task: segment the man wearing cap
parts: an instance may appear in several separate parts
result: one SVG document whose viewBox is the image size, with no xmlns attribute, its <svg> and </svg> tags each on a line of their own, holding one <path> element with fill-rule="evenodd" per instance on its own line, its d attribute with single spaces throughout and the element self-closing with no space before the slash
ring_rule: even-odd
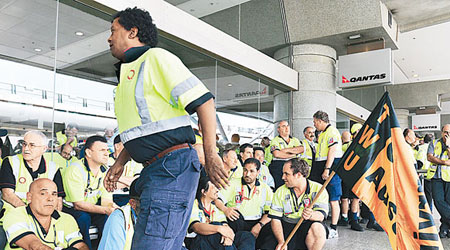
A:
<svg viewBox="0 0 450 250">
<path fill-rule="evenodd" d="M 128 204 L 117 209 L 112 213 L 111 213 L 106 222 L 104 228 L 103 233 L 98 249 L 101 250 L 119 249 L 130 250 L 131 248 L 132 239 L 134 232 L 134 226 L 136 222 L 136 218 L 140 211 L 140 200 L 139 195 L 135 189 L 136 181 L 133 181 L 130 187 Z"/>
</svg>

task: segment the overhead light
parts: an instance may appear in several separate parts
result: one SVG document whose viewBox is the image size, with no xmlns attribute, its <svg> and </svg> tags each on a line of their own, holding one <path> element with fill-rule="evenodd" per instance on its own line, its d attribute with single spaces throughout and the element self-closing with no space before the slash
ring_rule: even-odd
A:
<svg viewBox="0 0 450 250">
<path fill-rule="evenodd" d="M 352 35 L 348 37 L 349 40 L 353 40 L 361 38 L 361 34 L 354 34 L 356 35 Z"/>
<path fill-rule="evenodd" d="M 418 74 L 414 74 L 413 77 L 416 78 L 420 76 Z"/>
<path fill-rule="evenodd" d="M 420 105 L 419 110 L 425 110 L 427 108 L 423 106 L 421 106 Z"/>
<path fill-rule="evenodd" d="M 84 33 L 81 31 L 77 31 L 76 30 L 75 35 L 80 36 L 84 36 Z"/>
<path fill-rule="evenodd" d="M 41 48 L 34 48 L 34 51 L 39 52 L 43 51 L 42 50 Z"/>
<path fill-rule="evenodd" d="M 233 86 L 232 83 L 227 83 L 229 84 L 226 86 L 231 87 Z"/>
</svg>

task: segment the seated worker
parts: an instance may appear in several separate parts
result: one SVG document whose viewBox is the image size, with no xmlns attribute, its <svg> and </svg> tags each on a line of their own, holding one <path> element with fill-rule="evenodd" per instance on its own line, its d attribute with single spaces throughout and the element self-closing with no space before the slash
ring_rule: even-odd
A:
<svg viewBox="0 0 450 250">
<path fill-rule="evenodd" d="M 4 159 L 0 171 L 0 187 L 2 191 L 2 199 L 4 203 L 1 216 L 7 214 L 9 210 L 15 207 L 25 206 L 27 202 L 26 194 L 31 184 L 35 179 L 42 178 L 47 178 L 52 180 L 56 183 L 58 191 L 57 206 L 58 211 L 62 209 L 62 197 L 65 196 L 61 174 L 57 166 L 52 162 L 48 162 L 42 157 L 47 148 L 47 138 L 42 132 L 33 130 L 25 133 L 22 145 L 22 153 L 13 156 L 9 156 Z M 6 243 L 5 233 L 2 226 L 0 226 L 0 249 L 3 249 Z M 0 218 L 0 224 L 4 219 Z"/>
<path fill-rule="evenodd" d="M 91 136 L 86 140 L 85 149 L 85 158 L 80 161 L 74 163 L 66 169 L 64 177 L 64 186 L 67 193 L 66 194 L 63 211 L 73 215 L 78 224 L 85 243 L 92 249 L 89 233 L 89 227 L 93 224 L 98 228 L 100 236 L 103 229 L 104 224 L 108 215 L 112 213 L 117 207 L 112 200 L 112 193 L 106 191 L 103 184 L 103 180 L 106 173 L 106 166 L 108 159 L 108 149 L 106 139 L 101 136 Z"/>
<path fill-rule="evenodd" d="M 254 152 L 253 147 L 254 146 L 248 143 L 243 143 L 239 148 L 239 160 L 238 165 L 243 166 L 246 159 L 251 158 L 253 158 Z"/>
<path fill-rule="evenodd" d="M 229 219 L 228 223 L 234 232 L 245 231 L 250 231 L 257 239 L 256 244 L 256 248 L 259 248 L 260 244 L 259 239 L 265 238 L 263 231 L 266 233 L 264 234 L 270 233 L 270 226 L 264 226 L 271 221 L 268 215 L 273 195 L 272 189 L 266 184 L 257 180 L 260 173 L 260 161 L 254 158 L 249 158 L 245 160 L 243 170 L 243 176 L 241 180 L 232 180 L 229 187 L 225 190 L 220 190 L 227 207 L 232 208 L 239 213 L 238 217 L 232 215 L 232 218 Z"/>
<path fill-rule="evenodd" d="M 237 155 L 235 151 L 231 149 L 227 149 L 223 151 L 222 160 L 223 160 L 224 168 L 228 173 L 229 175 L 228 180 L 236 179 L 240 180 L 242 176 L 242 167 L 238 166 L 238 162 Z"/>
<path fill-rule="evenodd" d="M 4 221 L 4 226 L 8 236 L 8 244 L 5 249 L 40 249 L 44 250 L 57 249 L 71 249 L 88 250 L 87 246 L 83 241 L 76 222 L 73 217 L 68 214 L 56 210 L 58 201 L 57 188 L 56 184 L 48 178 L 40 178 L 31 183 L 29 190 L 26 195 L 27 196 L 28 206 L 23 206 L 11 209 L 5 216 Z"/>
<path fill-rule="evenodd" d="M 229 250 L 237 249 L 242 250 L 255 250 L 255 238 L 251 233 L 242 231 L 235 234 L 231 228 L 227 225 L 225 215 L 214 205 L 213 201 L 217 199 L 218 195 L 218 189 L 209 181 L 209 177 L 205 176 L 202 176 L 199 181 L 197 190 L 189 223 L 188 234 L 185 240 L 186 247 L 191 250 L 220 250 L 224 249 Z"/>
<path fill-rule="evenodd" d="M 113 193 L 113 201 L 119 206 L 123 206 L 127 204 L 129 199 L 129 189 L 132 182 L 139 177 L 140 173 L 144 167 L 140 164 L 131 159 L 131 160 L 126 163 L 122 175 L 119 179 L 117 185 L 117 189 Z M 110 154 L 108 162 L 108 166 L 112 166 L 124 147 L 118 134 L 114 139 L 114 153 Z"/>
<path fill-rule="evenodd" d="M 59 153 L 53 152 L 55 153 L 49 152 L 44 153 L 44 157 L 47 162 L 53 161 L 58 167 L 60 169 L 61 175 L 64 175 L 64 173 L 67 167 L 71 165 L 73 161 L 78 161 L 77 157 L 72 156 L 73 148 L 70 144 L 64 144 L 60 147 L 60 151 Z"/>
<path fill-rule="evenodd" d="M 130 250 L 133 236 L 134 232 L 134 227 L 136 220 L 137 216 L 140 211 L 140 196 L 137 192 L 135 187 L 136 185 L 136 181 L 133 181 L 130 187 L 129 198 L 128 204 L 117 209 L 109 216 L 105 224 L 100 243 L 98 249 L 101 250 L 119 249 Z"/>
<path fill-rule="evenodd" d="M 265 152 L 263 148 L 261 147 L 255 147 L 254 150 L 254 158 L 258 159 L 259 160 L 261 164 L 260 173 L 258 177 L 259 180 L 265 183 L 273 189 L 275 188 L 275 185 L 274 180 L 270 172 L 265 160 Z"/>
<path fill-rule="evenodd" d="M 278 188 L 274 195 L 269 215 L 272 220 L 271 223 L 272 233 L 265 240 L 261 249 L 280 250 L 286 239 L 302 216 L 304 220 L 285 249 L 322 249 L 327 238 L 326 227 L 323 221 L 326 217 L 328 212 L 328 193 L 324 190 L 317 201 L 312 208 L 308 208 L 322 186 L 321 184 L 306 179 L 309 168 L 308 164 L 304 160 L 292 159 L 286 162 L 283 167 L 283 179 L 286 184 Z"/>
</svg>

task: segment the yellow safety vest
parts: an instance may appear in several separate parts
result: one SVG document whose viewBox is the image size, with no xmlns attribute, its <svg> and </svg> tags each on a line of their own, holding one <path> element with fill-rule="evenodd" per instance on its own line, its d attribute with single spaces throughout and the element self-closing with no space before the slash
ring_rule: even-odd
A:
<svg viewBox="0 0 450 250">
<path fill-rule="evenodd" d="M 342 143 L 340 134 L 338 130 L 330 125 L 328 125 L 326 129 L 320 135 L 318 139 L 318 143 L 316 147 L 317 151 L 315 157 L 317 162 L 318 161 L 326 161 L 328 156 L 329 146 L 332 145 L 337 144 L 337 146 L 335 154 L 335 158 L 341 158 L 342 156 Z"/>
<path fill-rule="evenodd" d="M 304 193 L 297 198 L 293 188 L 289 188 L 285 185 L 278 188 L 275 193 L 272 200 L 272 204 L 268 215 L 274 217 L 282 219 L 286 222 L 296 224 L 301 217 L 303 210 L 306 207 L 314 200 L 322 186 L 322 185 L 318 183 L 313 181 L 307 180 L 307 187 Z M 326 215 L 328 212 L 328 201 L 329 197 L 327 192 L 322 192 L 312 209 L 315 211 L 323 211 Z"/>
<path fill-rule="evenodd" d="M 29 172 L 26 168 L 24 162 L 22 153 L 17 155 L 7 157 L 10 163 L 12 169 L 16 184 L 14 193 L 26 204 L 27 204 L 26 194 L 29 190 L 30 185 L 34 180 Z M 46 172 L 37 175 L 39 176 L 35 179 L 43 178 L 47 178 L 53 180 L 56 173 L 58 169 L 56 165 L 52 162 L 46 162 Z M 4 200 L 4 209 L 8 210 L 14 207 Z"/>
<path fill-rule="evenodd" d="M 51 152 L 48 152 L 43 154 L 43 156 L 47 163 L 48 162 L 52 162 L 56 164 L 56 165 L 60 170 L 60 171 L 62 178 L 67 167 L 68 167 L 74 162 L 78 161 L 80 160 L 73 156 L 70 160 L 67 160 L 64 158 L 58 153 L 54 152 L 53 155 L 53 161 L 52 159 Z"/>
<path fill-rule="evenodd" d="M 66 135 L 61 132 L 63 131 L 60 131 L 56 133 L 57 139 L 58 142 L 60 146 L 61 146 L 67 142 L 67 137 Z M 76 147 L 78 144 L 77 138 L 75 137 L 73 141 L 69 144 L 73 147 Z"/>
<path fill-rule="evenodd" d="M 164 49 L 158 48 L 151 48 L 134 61 L 121 64 L 121 70 L 120 82 L 116 88 L 115 103 L 115 112 L 122 142 L 124 143 L 137 138 L 182 127 L 191 125 L 190 117 L 184 108 L 189 104 L 209 92 L 199 79 L 192 74 L 182 63 L 179 58 Z"/>
<path fill-rule="evenodd" d="M 299 140 L 298 139 L 294 137 L 290 137 L 289 143 L 288 143 L 280 136 L 276 136 L 276 137 L 272 139 L 270 146 L 270 151 L 272 152 L 276 150 L 281 150 L 287 148 L 292 148 L 297 147 L 301 145 Z M 276 160 L 287 161 L 288 159 L 275 158 L 275 157 L 271 160 Z"/>
<path fill-rule="evenodd" d="M 270 149 L 272 148 L 269 146 L 268 146 L 264 149 L 265 153 L 265 159 L 267 166 L 269 166 L 273 158 L 273 156 Z"/>
<path fill-rule="evenodd" d="M 271 204 L 273 193 L 271 189 L 268 185 L 263 182 L 257 181 L 255 185 L 252 190 L 248 189 L 247 185 L 243 184 L 241 180 L 236 179 L 231 181 L 230 186 L 227 190 L 223 189 L 221 191 L 227 207 L 236 207 L 243 216 L 245 220 L 259 220 L 263 215 L 265 211 L 269 211 Z"/>
<path fill-rule="evenodd" d="M 302 153 L 301 158 L 302 159 L 306 161 L 310 167 L 312 166 L 313 156 L 312 146 L 311 145 L 307 139 L 303 139 L 305 140 L 302 140 L 302 144 L 304 148 L 304 152 Z"/>
<path fill-rule="evenodd" d="M 352 141 L 347 142 L 349 143 L 343 143 L 342 146 L 342 152 L 345 153 L 352 142 Z"/>
<path fill-rule="evenodd" d="M 425 143 L 425 144 L 419 146 L 419 149 L 417 153 L 416 159 L 417 161 L 421 161 L 423 164 L 421 169 L 426 169 L 428 170 L 430 166 L 430 162 L 427 159 L 427 153 L 429 145 L 429 143 Z M 427 178 L 427 173 L 423 176 L 426 178 Z"/>
<path fill-rule="evenodd" d="M 449 158 L 447 150 L 444 151 L 443 149 L 441 140 L 434 140 L 433 143 L 434 147 L 434 151 L 433 156 L 442 160 L 448 160 Z M 441 179 L 447 182 L 450 182 L 450 166 L 444 165 L 439 165 L 441 170 Z M 428 169 L 426 178 L 431 180 L 434 176 L 436 172 L 438 165 L 431 163 L 430 167 Z"/>
<path fill-rule="evenodd" d="M 128 204 L 124 206 L 119 208 L 120 210 L 123 214 L 125 221 L 124 219 L 124 224 L 126 235 L 124 250 L 131 250 L 132 240 L 134 233 L 135 220 L 132 212 L 130 204 Z"/>
</svg>

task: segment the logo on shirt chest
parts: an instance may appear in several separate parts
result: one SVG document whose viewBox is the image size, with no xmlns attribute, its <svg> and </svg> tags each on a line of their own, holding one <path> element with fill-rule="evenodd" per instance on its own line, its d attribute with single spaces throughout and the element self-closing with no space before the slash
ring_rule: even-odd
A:
<svg viewBox="0 0 450 250">
<path fill-rule="evenodd" d="M 133 70 L 130 70 L 127 76 L 128 81 L 129 80 L 132 80 L 135 74 L 135 70 L 131 69 Z"/>
<path fill-rule="evenodd" d="M 26 178 L 24 177 L 20 177 L 19 179 L 19 183 L 22 184 L 24 184 L 26 182 Z"/>
</svg>

